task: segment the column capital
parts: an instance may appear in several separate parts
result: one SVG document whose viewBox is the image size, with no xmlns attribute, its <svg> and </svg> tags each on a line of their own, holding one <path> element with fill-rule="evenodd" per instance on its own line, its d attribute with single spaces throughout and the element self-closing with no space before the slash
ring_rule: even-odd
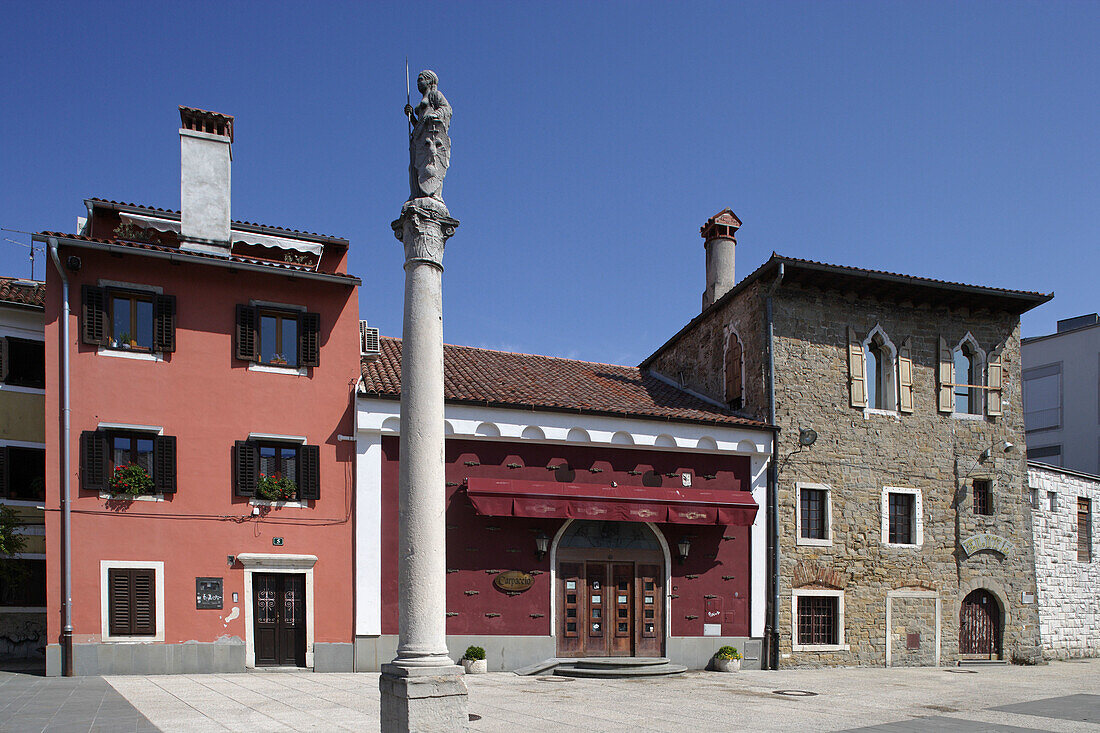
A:
<svg viewBox="0 0 1100 733">
<path fill-rule="evenodd" d="M 422 261 L 433 264 L 441 268 L 445 243 L 455 232 L 460 222 L 450 216 L 446 206 L 438 200 L 427 197 L 423 197 L 407 201 L 402 208 L 401 216 L 391 224 L 395 237 L 404 244 L 406 263 L 413 261 Z"/>
</svg>

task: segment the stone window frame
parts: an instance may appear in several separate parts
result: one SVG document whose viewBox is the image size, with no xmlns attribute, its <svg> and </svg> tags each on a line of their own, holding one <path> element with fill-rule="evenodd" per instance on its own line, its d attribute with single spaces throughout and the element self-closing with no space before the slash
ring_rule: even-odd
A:
<svg viewBox="0 0 1100 733">
<path fill-rule="evenodd" d="M 845 591 L 840 589 L 810 588 L 797 588 L 792 590 L 792 627 L 792 651 L 799 652 L 823 652 L 850 651 L 850 645 L 845 642 Z M 836 617 L 837 631 L 837 644 L 798 644 L 798 599 L 802 597 L 837 597 L 837 613 Z"/>
<path fill-rule="evenodd" d="M 923 506 L 922 490 L 917 488 L 890 486 L 884 486 L 881 491 L 880 502 L 881 526 L 881 545 L 889 547 L 907 549 L 918 549 L 922 547 L 924 539 Z M 889 543 L 889 497 L 890 493 L 910 494 L 915 496 L 914 503 L 914 524 L 913 533 L 916 541 L 912 543 Z"/>
<path fill-rule="evenodd" d="M 864 363 L 864 377 L 866 381 L 867 406 L 863 408 L 865 415 L 877 414 L 881 415 L 900 416 L 898 398 L 899 400 L 898 348 L 891 340 L 880 324 L 876 324 L 861 343 Z M 889 406 L 882 409 L 871 405 L 870 394 L 870 386 L 877 376 L 868 371 L 867 351 L 877 335 L 881 337 L 881 347 L 884 354 L 888 353 L 889 359 L 884 371 L 889 374 L 888 384 L 884 385 L 886 396 L 882 403 Z"/>
<path fill-rule="evenodd" d="M 989 354 L 981 346 L 971 332 L 967 332 L 951 350 L 952 366 L 952 383 L 960 383 L 960 376 L 956 373 L 955 364 L 955 355 L 968 343 L 972 351 L 972 368 L 977 378 L 971 383 L 983 387 L 987 384 L 986 368 Z M 971 406 L 969 412 L 959 412 L 957 399 L 952 399 L 953 406 L 952 415 L 956 418 L 963 419 L 984 420 L 986 416 L 986 407 L 987 401 L 985 388 L 975 388 L 970 390 L 969 400 L 976 401 L 976 406 Z M 952 386 L 952 390 L 958 389 Z"/>
<path fill-rule="evenodd" d="M 124 561 L 100 560 L 101 641 L 112 643 L 148 643 L 165 641 L 164 561 Z M 154 571 L 155 596 L 155 636 L 111 636 L 110 631 L 110 593 L 108 576 L 111 569 L 150 569 Z"/>
<path fill-rule="evenodd" d="M 729 393 L 726 383 L 726 377 L 728 373 L 727 356 L 731 339 L 735 341 L 740 347 L 740 358 L 739 369 L 741 400 L 740 406 L 734 408 L 729 405 L 730 409 L 745 410 L 747 402 L 746 397 L 745 356 L 744 342 L 735 326 L 727 324 L 724 329 L 722 370 L 723 378 L 723 397 Z"/>
<path fill-rule="evenodd" d="M 999 508 L 998 482 L 994 473 L 980 473 L 964 479 L 964 485 L 969 495 L 971 509 L 970 516 L 980 522 L 989 522 L 995 519 Z M 989 513 L 979 513 L 975 511 L 976 503 L 974 491 L 974 485 L 976 481 L 987 481 L 989 488 Z"/>
<path fill-rule="evenodd" d="M 830 486 L 825 484 L 806 482 L 796 482 L 795 503 L 795 532 L 796 546 L 808 546 L 831 547 L 833 543 L 832 521 L 833 517 L 832 502 L 832 490 Z M 805 538 L 801 535 L 802 522 L 801 501 L 802 489 L 824 490 L 826 495 L 825 504 L 825 539 Z"/>
</svg>

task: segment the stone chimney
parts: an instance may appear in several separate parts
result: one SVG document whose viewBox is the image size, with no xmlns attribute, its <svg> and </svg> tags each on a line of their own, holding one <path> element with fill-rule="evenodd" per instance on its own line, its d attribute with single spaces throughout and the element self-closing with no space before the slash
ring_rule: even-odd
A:
<svg viewBox="0 0 1100 733">
<path fill-rule="evenodd" d="M 181 127 L 179 131 L 181 143 L 181 249 L 229 255 L 230 233 L 231 147 L 233 139 L 233 117 L 213 112 L 180 106 Z"/>
<path fill-rule="evenodd" d="M 735 234 L 742 223 L 731 210 L 727 208 L 708 219 L 699 232 L 705 241 L 706 259 L 706 289 L 702 298 L 703 311 L 719 299 L 735 285 L 735 253 L 736 243 Z"/>
</svg>

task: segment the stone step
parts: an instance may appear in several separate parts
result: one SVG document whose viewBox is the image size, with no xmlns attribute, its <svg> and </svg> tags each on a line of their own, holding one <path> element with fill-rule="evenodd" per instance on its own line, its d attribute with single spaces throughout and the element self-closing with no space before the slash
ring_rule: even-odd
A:
<svg viewBox="0 0 1100 733">
<path fill-rule="evenodd" d="M 514 674 L 521 676 L 531 676 L 538 675 L 553 669 L 560 664 L 570 660 L 565 659 L 555 658 L 551 658 L 541 662 L 523 667 L 514 670 Z"/>
<path fill-rule="evenodd" d="M 580 668 L 628 668 L 666 665 L 670 663 L 670 659 L 662 657 L 587 657 L 568 660 L 572 667 Z"/>
<path fill-rule="evenodd" d="M 635 678 L 656 677 L 682 674 L 688 670 L 685 666 L 668 663 L 655 665 L 628 665 L 617 667 L 582 667 L 565 664 L 555 668 L 554 675 L 566 677 L 585 678 L 603 678 L 607 679 L 622 678 Z"/>
<path fill-rule="evenodd" d="M 964 659 L 959 660 L 959 666 L 1004 666 L 1008 665 L 1008 661 L 1003 659 L 987 659 L 983 658 L 977 659 Z"/>
</svg>

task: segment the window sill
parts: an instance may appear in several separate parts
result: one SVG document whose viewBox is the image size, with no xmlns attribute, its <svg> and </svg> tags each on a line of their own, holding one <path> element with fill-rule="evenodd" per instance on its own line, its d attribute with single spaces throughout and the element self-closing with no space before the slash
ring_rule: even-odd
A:
<svg viewBox="0 0 1100 733">
<path fill-rule="evenodd" d="M 163 494 L 149 495 L 137 495 L 113 494 L 106 492 L 99 492 L 99 498 L 104 500 L 125 501 L 135 501 L 158 502 L 162 502 L 166 500 Z"/>
<path fill-rule="evenodd" d="M 299 376 L 307 376 L 307 367 L 296 367 L 278 366 L 256 363 L 254 362 L 249 364 L 248 369 L 250 371 Z"/>
<path fill-rule="evenodd" d="M 45 389 L 43 388 L 18 386 L 19 385 L 0 384 L 0 391 L 5 391 L 15 393 L 41 395 L 45 395 Z"/>
<path fill-rule="evenodd" d="M 35 606 L 0 606 L 0 614 L 31 614 L 48 613 L 48 607 L 42 606 L 41 607 Z"/>
<path fill-rule="evenodd" d="M 101 638 L 102 643 L 135 644 L 148 644 L 161 642 L 165 641 L 162 633 L 155 636 L 124 636 L 115 637 L 105 636 Z"/>
<path fill-rule="evenodd" d="M 954 419 L 969 420 L 973 420 L 980 421 L 985 420 L 985 415 L 980 414 L 964 413 L 959 413 L 955 412 L 951 414 Z"/>
<path fill-rule="evenodd" d="M 4 505 L 16 507 L 24 507 L 40 509 L 44 509 L 44 499 L 37 500 L 17 499 L 11 499 L 0 497 L 0 505 Z"/>
<path fill-rule="evenodd" d="M 864 408 L 864 418 L 869 419 L 871 415 L 875 415 L 889 417 L 899 421 L 901 420 L 901 413 L 896 410 L 890 410 L 874 408 Z"/>
<path fill-rule="evenodd" d="M 791 651 L 802 652 L 827 652 L 850 651 L 850 645 L 846 644 L 828 645 L 804 645 L 794 644 Z"/>
<path fill-rule="evenodd" d="M 110 347 L 100 346 L 97 351 L 97 355 L 121 358 L 158 362 L 164 361 L 163 356 L 161 352 L 151 352 L 124 350 Z"/>
<path fill-rule="evenodd" d="M 796 537 L 796 546 L 823 547 L 831 547 L 833 543 L 832 539 L 817 539 Z"/>
<path fill-rule="evenodd" d="M 923 544 L 907 543 L 899 543 L 881 542 L 883 547 L 898 549 L 920 549 Z"/>
<path fill-rule="evenodd" d="M 275 508 L 310 508 L 310 500 L 276 501 L 255 498 L 248 501 L 251 506 L 265 506 Z"/>
</svg>

